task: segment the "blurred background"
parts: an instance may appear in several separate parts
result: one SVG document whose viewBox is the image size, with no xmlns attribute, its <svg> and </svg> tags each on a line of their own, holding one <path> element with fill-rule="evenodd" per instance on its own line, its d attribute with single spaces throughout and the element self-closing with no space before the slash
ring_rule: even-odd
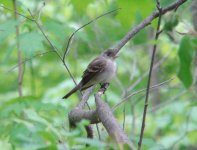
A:
<svg viewBox="0 0 197 150">
<path fill-rule="evenodd" d="M 63 56 L 64 51 L 70 36 L 76 29 L 98 16 L 109 11 L 119 8 L 122 9 L 103 17 L 87 26 L 75 34 L 65 59 L 69 69 L 78 83 L 84 70 L 90 61 L 106 49 L 112 47 L 120 41 L 126 33 L 142 21 L 154 11 L 156 10 L 156 4 L 154 0 L 102 0 L 98 1 L 94 0 L 36 0 L 32 1 L 16 0 L 1 0 L 0 5 L 0 106 L 0 149 L 8 150 L 63 149 L 119 149 L 113 143 L 109 142 L 109 136 L 101 124 L 98 124 L 101 136 L 100 139 L 98 133 L 94 125 L 95 138 L 92 140 L 86 138 L 86 133 L 84 127 L 87 121 L 80 122 L 75 130 L 70 131 L 67 114 L 77 105 L 79 98 L 77 94 L 72 95 L 68 100 L 60 99 L 75 85 L 61 61 L 51 47 L 34 22 L 20 15 L 15 15 L 13 10 L 16 10 L 26 17 L 31 18 L 28 9 L 30 10 L 52 43 L 58 50 L 59 54 Z M 197 47 L 197 2 L 189 0 L 176 11 L 170 12 L 162 17 L 161 27 L 163 31 L 157 42 L 158 48 L 156 53 L 155 68 L 153 72 L 151 86 L 158 85 L 157 88 L 153 88 L 150 93 L 146 125 L 142 148 L 144 150 L 165 150 L 169 149 L 178 150 L 192 150 L 197 149 L 196 141 L 197 137 L 197 118 L 195 114 L 197 113 L 197 80 L 197 55 L 196 51 Z M 110 85 L 103 98 L 110 106 L 116 108 L 114 114 L 120 124 L 126 133 L 136 146 L 139 139 L 144 105 L 145 91 L 135 94 L 136 91 L 146 88 L 147 82 L 147 78 L 154 41 L 157 18 L 150 25 L 142 30 L 121 49 L 117 62 L 118 67 L 117 76 Z M 161 0 L 161 6 L 166 7 L 176 0 Z M 91 108 L 95 108 L 93 93 L 88 101 Z M 121 100 L 127 100 L 127 101 L 115 107 Z M 89 148 L 84 147 L 86 143 L 90 144 Z M 18 61 L 22 62 L 22 65 L 18 65 Z M 16 25 L 19 30 L 16 32 Z M 18 72 L 20 75 L 20 80 L 18 77 Z"/>
</svg>

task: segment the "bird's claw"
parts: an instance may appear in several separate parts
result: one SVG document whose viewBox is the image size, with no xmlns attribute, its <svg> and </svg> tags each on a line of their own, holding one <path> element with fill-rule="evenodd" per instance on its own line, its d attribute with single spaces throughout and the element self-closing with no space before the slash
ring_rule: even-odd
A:
<svg viewBox="0 0 197 150">
<path fill-rule="evenodd" d="M 109 83 L 104 83 L 100 85 L 102 86 L 101 87 L 99 91 L 100 91 L 104 94 L 107 89 L 109 85 Z"/>
</svg>

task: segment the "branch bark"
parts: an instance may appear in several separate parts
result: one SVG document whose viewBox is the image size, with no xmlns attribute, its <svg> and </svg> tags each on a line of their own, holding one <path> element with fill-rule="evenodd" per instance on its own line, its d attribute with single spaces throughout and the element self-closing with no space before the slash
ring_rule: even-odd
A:
<svg viewBox="0 0 197 150">
<path fill-rule="evenodd" d="M 99 118 L 105 128 L 110 136 L 115 141 L 120 144 L 127 144 L 129 145 L 131 149 L 135 149 L 133 145 L 130 141 L 127 136 L 122 129 L 113 115 L 113 114 L 110 108 L 107 103 L 104 102 L 101 98 L 102 93 L 98 92 L 99 93 L 95 94 L 96 107 L 96 111 Z"/>
<path fill-rule="evenodd" d="M 100 122 L 97 116 L 96 110 L 87 110 L 89 111 L 83 110 L 92 91 L 94 87 L 90 87 L 92 88 L 87 89 L 82 96 L 81 100 L 77 106 L 68 114 L 69 121 L 74 127 L 75 125 L 75 124 L 83 119 L 89 120 L 90 122 L 90 124 L 98 123 Z"/>
<path fill-rule="evenodd" d="M 135 150 L 135 148 L 127 136 L 122 129 L 113 115 L 113 114 L 108 104 L 102 101 L 101 97 L 106 90 L 108 86 L 108 84 L 105 84 L 107 85 L 101 87 L 101 88 L 97 94 L 95 94 L 96 108 L 96 110 L 89 110 L 87 111 L 83 110 L 85 104 L 89 97 L 89 94 L 92 92 L 91 89 L 85 90 L 87 91 L 83 94 L 82 99 L 75 109 L 73 109 L 69 114 L 69 120 L 71 125 L 75 126 L 75 124 L 83 119 L 86 119 L 90 121 L 90 124 L 93 124 L 101 122 L 103 124 L 111 138 L 115 141 L 120 144 L 127 144 L 131 149 Z"/>
<path fill-rule="evenodd" d="M 18 90 L 19 96 L 20 98 L 23 94 L 22 88 L 23 78 L 23 73 L 22 58 L 22 53 L 20 49 L 19 36 L 19 25 L 16 25 L 16 43 L 17 49 L 18 53 L 17 51 L 18 59 Z M 18 18 L 18 14 L 16 13 L 17 11 L 17 7 L 16 0 L 13 0 L 14 14 L 15 20 L 19 19 Z"/>
<path fill-rule="evenodd" d="M 143 116 L 141 128 L 140 138 L 138 144 L 138 150 L 141 150 L 141 148 L 144 132 L 146 119 L 146 115 L 148 106 L 148 101 L 150 88 L 152 73 L 154 62 L 157 46 L 157 44 L 154 44 L 153 49 L 151 60 L 151 62 L 149 72 L 147 87 L 145 101 Z M 160 5 L 160 1 L 158 0 L 157 1 L 157 7 L 159 12 L 159 16 L 156 32 L 155 37 L 155 41 L 157 41 L 159 36 L 161 32 L 160 31 L 160 26 L 161 22 L 162 12 L 163 11 Z"/>
<path fill-rule="evenodd" d="M 159 11 L 155 11 L 142 22 L 139 24 L 125 35 L 119 43 L 115 46 L 114 45 L 114 50 L 115 50 L 117 54 L 123 46 L 133 37 L 140 31 L 147 26 L 151 24 L 151 23 L 155 18 L 159 17 Z M 187 1 L 188 0 L 178 0 L 172 4 L 171 5 L 167 7 L 162 9 L 162 15 L 168 12 L 169 11 L 171 11 L 178 8 L 181 5 Z"/>
</svg>

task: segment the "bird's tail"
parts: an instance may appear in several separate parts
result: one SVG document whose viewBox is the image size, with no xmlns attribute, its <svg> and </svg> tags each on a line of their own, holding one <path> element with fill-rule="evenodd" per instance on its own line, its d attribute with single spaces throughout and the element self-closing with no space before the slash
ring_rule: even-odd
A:
<svg viewBox="0 0 197 150">
<path fill-rule="evenodd" d="M 80 82 L 78 85 L 73 88 L 70 92 L 63 97 L 63 99 L 66 99 L 78 90 L 79 90 L 81 86 Z"/>
</svg>

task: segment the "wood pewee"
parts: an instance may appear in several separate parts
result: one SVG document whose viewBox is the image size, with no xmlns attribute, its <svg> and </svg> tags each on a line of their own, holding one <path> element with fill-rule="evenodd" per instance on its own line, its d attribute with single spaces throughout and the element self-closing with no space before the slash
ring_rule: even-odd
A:
<svg viewBox="0 0 197 150">
<path fill-rule="evenodd" d="M 117 69 L 115 61 L 116 56 L 116 52 L 111 49 L 108 49 L 103 53 L 92 61 L 88 66 L 86 70 L 85 70 L 83 74 L 82 79 L 79 83 L 79 84 L 74 87 L 70 92 L 63 97 L 64 98 L 66 99 L 67 98 L 78 90 L 82 91 L 96 84 L 99 84 L 108 83 L 112 80 L 116 73 L 116 69 Z"/>
</svg>

